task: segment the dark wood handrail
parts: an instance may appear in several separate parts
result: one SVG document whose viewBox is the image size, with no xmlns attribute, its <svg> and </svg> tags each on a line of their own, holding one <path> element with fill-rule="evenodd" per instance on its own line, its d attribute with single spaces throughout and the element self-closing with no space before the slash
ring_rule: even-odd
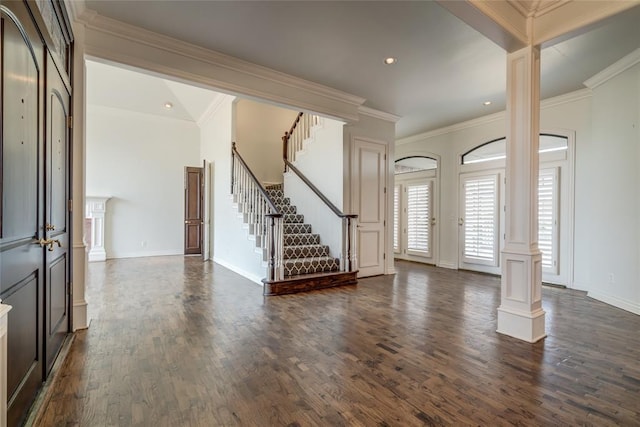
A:
<svg viewBox="0 0 640 427">
<path fill-rule="evenodd" d="M 314 184 L 310 182 L 308 178 L 301 172 L 290 162 L 286 159 L 284 159 L 286 167 L 298 175 L 299 178 L 321 199 L 338 217 L 343 218 L 356 218 L 359 216 L 356 214 L 345 214 L 338 209 Z"/>
<path fill-rule="evenodd" d="M 285 132 L 285 137 L 282 139 L 286 138 L 286 139 L 288 143 L 288 140 L 293 133 L 302 116 L 303 116 L 303 112 L 299 112 L 290 129 L 288 132 Z"/>
<path fill-rule="evenodd" d="M 291 127 L 289 131 L 285 131 L 283 138 L 282 136 L 283 146 L 283 150 L 282 155 L 285 162 L 288 160 L 288 151 L 289 141 L 302 116 L 303 116 L 303 112 L 299 112 L 293 122 Z M 286 171 L 286 162 L 285 164 L 285 173 Z"/>
<path fill-rule="evenodd" d="M 271 211 L 273 211 L 266 216 L 281 217 L 282 214 L 277 207 L 261 184 L 257 179 L 242 157 L 239 153 L 236 148 L 236 144 L 234 141 L 232 144 L 232 155 L 237 157 L 240 162 L 246 170 L 251 179 L 254 183 L 267 202 Z"/>
</svg>

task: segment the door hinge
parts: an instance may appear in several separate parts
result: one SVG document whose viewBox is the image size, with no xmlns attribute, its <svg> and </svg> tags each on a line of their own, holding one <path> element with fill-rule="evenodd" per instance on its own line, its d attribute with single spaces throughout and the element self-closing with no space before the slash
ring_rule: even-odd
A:
<svg viewBox="0 0 640 427">
<path fill-rule="evenodd" d="M 386 253 L 383 253 L 383 259 L 386 259 Z"/>
<path fill-rule="evenodd" d="M 384 186 L 384 192 L 386 195 L 387 190 L 386 186 L 385 188 Z"/>
<path fill-rule="evenodd" d="M 67 125 L 68 123 L 68 128 L 72 129 L 73 127 L 73 116 L 68 116 L 67 123 L 68 121 Z"/>
<path fill-rule="evenodd" d="M 386 220 L 383 220 L 383 226 L 386 226 Z"/>
<path fill-rule="evenodd" d="M 68 211 L 71 212 L 72 212 L 73 208 L 73 201 L 74 200 L 70 199 L 68 201 Z"/>
</svg>

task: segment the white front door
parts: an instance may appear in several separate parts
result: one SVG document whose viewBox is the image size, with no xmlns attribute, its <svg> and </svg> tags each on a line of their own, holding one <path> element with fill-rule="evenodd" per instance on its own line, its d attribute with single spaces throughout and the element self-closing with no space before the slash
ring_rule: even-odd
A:
<svg viewBox="0 0 640 427">
<path fill-rule="evenodd" d="M 358 214 L 357 241 L 359 277 L 379 275 L 384 273 L 385 252 L 385 215 L 386 209 L 385 194 L 386 172 L 386 145 L 362 139 L 354 139 L 351 161 L 352 204 L 351 208 L 353 213 Z"/>
</svg>

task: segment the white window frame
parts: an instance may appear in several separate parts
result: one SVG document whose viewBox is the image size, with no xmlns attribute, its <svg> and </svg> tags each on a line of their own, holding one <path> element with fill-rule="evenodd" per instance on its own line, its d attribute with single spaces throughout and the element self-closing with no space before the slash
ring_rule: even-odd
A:
<svg viewBox="0 0 640 427">
<path fill-rule="evenodd" d="M 557 176 L 555 187 L 555 198 L 554 211 L 556 228 L 553 233 L 555 266 L 551 268 L 542 268 L 542 282 L 566 286 L 570 288 L 574 288 L 574 255 L 575 249 L 572 243 L 574 241 L 575 195 L 575 132 L 571 130 L 556 128 L 541 129 L 541 134 L 556 135 L 567 139 L 567 149 L 559 150 L 548 150 L 540 153 L 539 161 L 541 170 L 555 168 Z M 505 203 L 504 193 L 505 183 L 504 179 L 505 167 L 504 159 L 466 164 L 462 164 L 462 156 L 473 149 L 470 144 L 464 151 L 458 152 L 458 206 L 459 216 L 462 217 L 462 193 L 461 184 L 463 177 L 473 174 L 484 174 L 494 172 L 500 173 L 501 192 L 500 199 L 501 204 Z M 462 255 L 462 229 L 458 227 L 459 234 L 458 243 L 458 268 L 466 269 L 500 275 L 502 273 L 501 268 L 482 265 L 464 263 Z M 504 206 L 501 206 L 500 233 L 500 252 L 504 246 L 505 219 L 503 214 Z"/>
</svg>

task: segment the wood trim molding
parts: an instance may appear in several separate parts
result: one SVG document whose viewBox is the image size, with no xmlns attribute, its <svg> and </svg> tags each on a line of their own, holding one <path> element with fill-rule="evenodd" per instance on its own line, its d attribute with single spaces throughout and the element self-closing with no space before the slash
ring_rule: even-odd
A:
<svg viewBox="0 0 640 427">
<path fill-rule="evenodd" d="M 86 54 L 189 81 L 214 89 L 272 101 L 299 109 L 312 111 L 347 120 L 358 120 L 358 108 L 365 102 L 363 98 L 223 54 L 118 21 L 88 10 L 79 17 L 86 29 Z"/>
<path fill-rule="evenodd" d="M 629 54 L 585 81 L 584 85 L 591 89 L 594 89 L 621 73 L 632 67 L 640 62 L 640 47 Z"/>
<path fill-rule="evenodd" d="M 358 110 L 360 114 L 385 121 L 391 122 L 395 123 L 401 119 L 401 117 L 396 115 L 364 106 L 359 106 Z"/>
</svg>

